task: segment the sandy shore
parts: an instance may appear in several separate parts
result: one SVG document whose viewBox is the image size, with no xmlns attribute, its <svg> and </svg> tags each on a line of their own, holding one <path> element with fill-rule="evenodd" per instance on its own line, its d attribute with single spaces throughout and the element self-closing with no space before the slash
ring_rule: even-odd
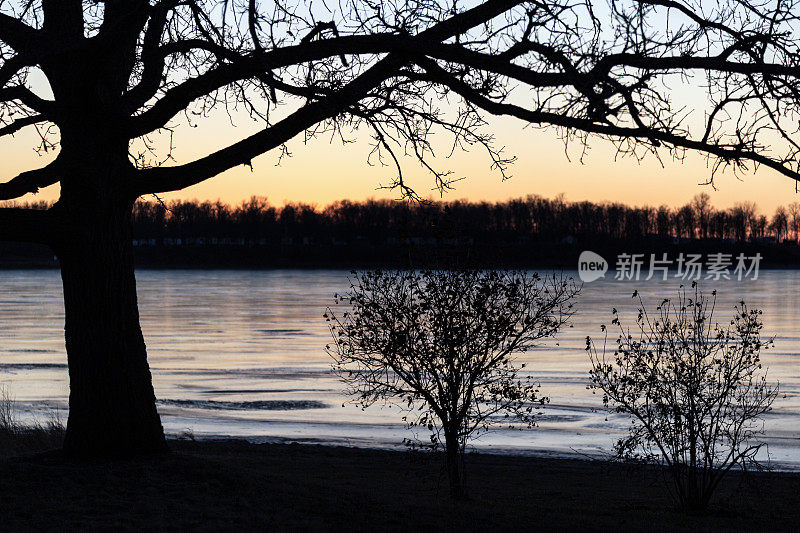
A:
<svg viewBox="0 0 800 533">
<path fill-rule="evenodd" d="M 163 457 L 139 460 L 88 462 L 65 462 L 52 454 L 0 458 L 0 530 L 79 528 L 168 529 L 200 528 L 204 529 L 403 530 L 526 530 L 533 531 L 594 530 L 636 530 L 659 531 L 684 530 L 793 530 L 800 524 L 800 474 L 752 474 L 746 479 L 736 474 L 727 479 L 710 514 L 696 518 L 675 512 L 657 474 L 604 462 L 483 455 L 472 455 L 467 459 L 471 501 L 454 503 L 449 500 L 440 462 L 407 453 L 297 444 L 250 444 L 243 441 L 171 442 L 172 453 Z"/>
</svg>

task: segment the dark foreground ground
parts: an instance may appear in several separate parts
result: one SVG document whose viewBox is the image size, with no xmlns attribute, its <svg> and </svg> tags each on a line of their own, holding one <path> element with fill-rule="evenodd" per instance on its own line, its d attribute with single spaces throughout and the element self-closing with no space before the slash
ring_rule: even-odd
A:
<svg viewBox="0 0 800 533">
<path fill-rule="evenodd" d="M 0 458 L 0 530 L 149 529 L 199 529 L 338 530 L 371 531 L 389 530 L 528 531 L 597 530 L 697 531 L 742 530 L 796 531 L 800 524 L 800 475 L 776 474 L 752 475 L 746 480 L 734 475 L 725 484 L 713 510 L 707 516 L 686 516 L 674 511 L 657 474 L 599 462 L 478 455 L 468 458 L 471 501 L 456 503 L 449 501 L 439 463 L 403 453 L 292 444 L 254 445 L 239 441 L 211 442 L 172 442 L 173 453 L 164 457 L 133 461 L 63 462 L 53 454 Z"/>
</svg>

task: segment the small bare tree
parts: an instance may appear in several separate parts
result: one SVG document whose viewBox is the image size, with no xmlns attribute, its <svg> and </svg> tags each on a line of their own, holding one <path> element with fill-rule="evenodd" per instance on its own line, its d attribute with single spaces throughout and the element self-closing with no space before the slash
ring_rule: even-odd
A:
<svg viewBox="0 0 800 533">
<path fill-rule="evenodd" d="M 763 415 L 771 409 L 778 387 L 767 382 L 760 358 L 760 351 L 769 347 L 773 341 L 761 339 L 761 310 L 750 310 L 743 301 L 736 306 L 733 319 L 725 327 L 713 321 L 716 290 L 709 299 L 693 283 L 694 293 L 688 295 L 682 286 L 677 300 L 664 299 L 651 317 L 640 298 L 635 334 L 622 327 L 615 308 L 612 323 L 621 329 L 611 358 L 607 357 L 605 345 L 601 355 L 587 336 L 587 347 L 591 360 L 591 387 L 603 391 L 603 403 L 615 412 L 630 414 L 632 421 L 630 433 L 618 441 L 616 450 L 618 457 L 656 463 L 666 467 L 676 499 L 683 508 L 690 511 L 704 511 L 723 476 L 734 467 L 759 466 L 756 456 L 764 443 L 754 439 L 763 433 Z"/>
<path fill-rule="evenodd" d="M 424 427 L 431 431 L 431 442 L 434 447 L 444 444 L 451 495 L 458 499 L 466 495 L 463 462 L 465 447 L 470 438 L 502 421 L 526 427 L 532 427 L 536 407 L 547 401 L 539 393 L 537 384 L 521 372 L 525 364 L 515 365 L 512 355 L 529 349 L 538 340 L 554 336 L 573 314 L 571 301 L 580 290 L 572 279 L 556 276 L 545 278 L 521 272 L 462 270 L 427 270 L 423 271 L 373 271 L 352 275 L 349 293 L 337 296 L 337 304 L 350 308 L 340 314 L 329 309 L 326 315 L 334 340 L 328 351 L 334 360 L 333 369 L 348 386 L 354 401 L 364 407 L 380 402 L 394 402 L 415 415 L 404 417 L 410 426 Z"/>
</svg>

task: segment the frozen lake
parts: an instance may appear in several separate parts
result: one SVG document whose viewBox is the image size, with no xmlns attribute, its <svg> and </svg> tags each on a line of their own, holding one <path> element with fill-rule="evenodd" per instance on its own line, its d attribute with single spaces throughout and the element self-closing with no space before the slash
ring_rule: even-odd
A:
<svg viewBox="0 0 800 533">
<path fill-rule="evenodd" d="M 323 348 L 330 338 L 322 313 L 335 294 L 347 288 L 347 272 L 312 270 L 257 271 L 143 271 L 137 273 L 142 321 L 162 419 L 168 434 L 190 431 L 196 436 L 228 435 L 263 440 L 294 440 L 382 447 L 400 446 L 403 438 L 410 436 L 395 409 L 376 407 L 363 411 L 345 403 L 341 385 L 330 373 L 329 359 Z M 557 340 L 518 357 L 541 383 L 541 392 L 552 399 L 535 429 L 522 431 L 500 430 L 482 437 L 474 446 L 487 451 L 542 454 L 607 453 L 627 424 L 627 418 L 605 414 L 599 397 L 588 390 L 588 360 L 584 347 L 587 334 L 600 338 L 600 324 L 610 322 L 612 306 L 624 313 L 634 310 L 633 289 L 638 290 L 653 308 L 663 297 L 675 295 L 680 281 L 616 281 L 609 279 L 586 284 L 578 299 L 574 327 L 564 330 Z M 8 388 L 23 416 L 45 418 L 56 408 L 66 420 L 68 389 L 60 277 L 57 271 L 0 271 L 0 384 Z M 718 289 L 716 318 L 723 323 L 732 317 L 734 303 L 741 299 L 764 310 L 765 334 L 776 336 L 775 347 L 762 355 L 771 381 L 780 381 L 781 393 L 765 423 L 770 457 L 774 465 L 800 469 L 800 271 L 761 271 L 756 280 L 704 282 L 704 290 Z"/>
</svg>

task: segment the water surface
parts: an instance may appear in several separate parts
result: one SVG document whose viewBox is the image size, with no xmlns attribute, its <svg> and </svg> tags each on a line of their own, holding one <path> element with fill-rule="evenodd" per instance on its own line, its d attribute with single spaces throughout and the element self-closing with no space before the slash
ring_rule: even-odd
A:
<svg viewBox="0 0 800 533">
<path fill-rule="evenodd" d="M 347 288 L 347 271 L 145 271 L 137 272 L 141 314 L 160 412 L 168 434 L 193 433 L 197 437 L 222 435 L 241 436 L 257 440 L 294 440 L 383 447 L 399 446 L 410 435 L 393 407 L 374 407 L 365 411 L 345 403 L 341 385 L 330 373 L 329 360 L 323 349 L 330 337 L 322 314 L 336 292 Z M 586 284 L 577 302 L 578 314 L 557 339 L 519 357 L 541 383 L 541 391 L 552 399 L 535 429 L 522 431 L 500 430 L 482 437 L 474 446 L 486 451 L 545 454 L 608 454 L 614 441 L 626 428 L 627 418 L 603 412 L 600 397 L 587 390 L 586 335 L 600 337 L 600 324 L 609 323 L 612 306 L 627 314 L 633 310 L 632 292 L 636 288 L 651 305 L 676 293 L 679 281 L 622 282 L 609 279 Z M 55 409 L 66 419 L 68 388 L 60 279 L 57 271 L 0 271 L 0 385 L 7 386 L 24 418 L 47 418 Z M 733 304 L 741 299 L 764 310 L 765 332 L 775 335 L 775 348 L 763 353 L 770 379 L 780 381 L 781 393 L 766 421 L 769 456 L 778 466 L 800 467 L 800 271 L 761 271 L 757 280 L 713 282 L 718 291 L 717 316 L 722 322 L 731 317 Z"/>
</svg>

